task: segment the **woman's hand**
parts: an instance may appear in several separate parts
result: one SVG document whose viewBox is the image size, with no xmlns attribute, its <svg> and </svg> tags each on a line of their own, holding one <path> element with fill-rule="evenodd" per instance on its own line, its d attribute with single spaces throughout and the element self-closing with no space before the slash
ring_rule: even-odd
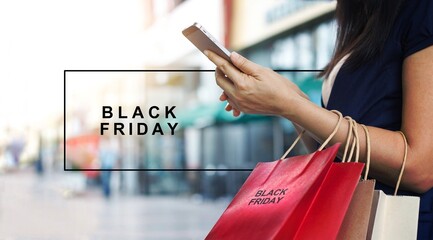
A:
<svg viewBox="0 0 433 240">
<path fill-rule="evenodd" d="M 219 99 L 221 100 L 219 101 L 227 101 L 227 106 L 226 104 L 225 110 L 229 112 L 232 111 L 233 111 L 233 115 L 234 117 L 238 117 L 241 113 L 238 109 L 232 107 L 228 101 L 228 98 L 226 94 L 224 93 L 226 92 L 222 92 L 222 93 Z"/>
<path fill-rule="evenodd" d="M 220 98 L 223 101 L 227 100 L 229 104 L 226 108 L 227 111 L 233 110 L 233 115 L 238 116 L 241 112 L 257 114 L 274 115 L 289 116 L 291 111 L 291 103 L 300 98 L 308 98 L 295 84 L 268 68 L 263 67 L 250 61 L 238 54 L 234 52 L 230 56 L 232 63 L 229 62 L 210 51 L 204 51 L 208 58 L 217 65 L 215 73 L 217 83 L 224 91 Z"/>
</svg>

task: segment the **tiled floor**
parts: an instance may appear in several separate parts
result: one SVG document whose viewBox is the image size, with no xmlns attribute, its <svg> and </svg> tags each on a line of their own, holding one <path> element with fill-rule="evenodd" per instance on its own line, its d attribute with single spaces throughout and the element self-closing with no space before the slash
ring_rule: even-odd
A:
<svg viewBox="0 0 433 240">
<path fill-rule="evenodd" d="M 186 197 L 168 197 L 118 196 L 108 200 L 104 199 L 99 192 L 91 191 L 83 195 L 70 197 L 59 184 L 64 176 L 63 173 L 49 177 L 39 178 L 30 172 L 18 172 L 0 175 L 0 239 L 14 240 L 19 239 L 51 240 L 58 239 L 167 239 L 203 239 L 226 207 L 228 201 L 206 202 L 193 201 Z"/>
</svg>

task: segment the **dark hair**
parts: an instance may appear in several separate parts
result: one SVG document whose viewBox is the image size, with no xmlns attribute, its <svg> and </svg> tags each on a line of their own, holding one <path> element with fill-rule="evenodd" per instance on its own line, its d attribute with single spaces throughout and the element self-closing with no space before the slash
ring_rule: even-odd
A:
<svg viewBox="0 0 433 240">
<path fill-rule="evenodd" d="M 336 14 L 336 18 L 338 26 L 336 47 L 332 58 L 319 77 L 323 76 L 328 77 L 331 70 L 338 62 L 342 58 L 349 53 L 351 54 L 346 61 L 347 65 L 351 68 L 356 68 L 367 62 L 381 52 L 392 28 L 396 17 L 404 0 L 337 0 Z"/>
</svg>

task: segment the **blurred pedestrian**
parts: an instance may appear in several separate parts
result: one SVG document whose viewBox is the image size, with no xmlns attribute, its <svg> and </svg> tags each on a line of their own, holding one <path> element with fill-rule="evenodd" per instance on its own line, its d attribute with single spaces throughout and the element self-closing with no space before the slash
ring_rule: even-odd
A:
<svg viewBox="0 0 433 240">
<path fill-rule="evenodd" d="M 98 153 L 100 163 L 100 167 L 102 170 L 100 176 L 101 183 L 104 196 L 108 199 L 111 195 L 111 180 L 112 170 L 115 166 L 117 162 L 119 155 L 119 147 L 117 139 L 115 137 L 107 135 L 102 135 L 99 145 L 99 155 Z"/>
<path fill-rule="evenodd" d="M 25 142 L 24 138 L 20 133 L 10 134 L 10 140 L 6 147 L 6 152 L 8 153 L 11 158 L 12 162 L 11 163 L 12 167 L 18 167 L 19 165 L 20 158 L 26 143 Z"/>
</svg>

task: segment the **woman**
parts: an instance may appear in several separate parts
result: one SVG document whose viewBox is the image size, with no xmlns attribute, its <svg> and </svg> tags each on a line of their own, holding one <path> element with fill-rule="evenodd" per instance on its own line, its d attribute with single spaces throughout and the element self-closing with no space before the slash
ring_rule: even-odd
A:
<svg viewBox="0 0 433 240">
<path fill-rule="evenodd" d="M 228 101 L 227 110 L 238 116 L 241 112 L 282 116 L 290 120 L 300 129 L 305 129 L 309 134 L 304 140 L 308 147 L 324 140 L 333 129 L 337 121 L 337 116 L 328 110 L 335 109 L 363 124 L 367 125 L 371 136 L 371 164 L 370 177 L 378 180 L 377 188 L 391 194 L 401 167 L 404 149 L 404 144 L 400 134 L 395 131 L 400 130 L 405 133 L 409 144 L 407 165 L 402 180 L 402 186 L 405 190 L 399 194 L 419 195 L 421 199 L 418 239 L 433 239 L 433 213 L 433 112 L 431 108 L 433 104 L 433 0 L 360 0 L 354 1 L 338 0 L 336 13 L 339 26 L 335 53 L 323 74 L 325 78 L 322 91 L 322 108 L 312 103 L 308 98 L 295 84 L 269 69 L 256 64 L 233 52 L 231 56 L 232 64 L 208 50 L 205 54 L 217 65 L 216 74 L 216 82 L 224 91 L 219 100 Z M 345 142 L 349 123 L 344 121 L 332 143 Z M 361 152 L 365 153 L 365 136 L 362 130 L 358 129 L 361 141 Z"/>
</svg>

